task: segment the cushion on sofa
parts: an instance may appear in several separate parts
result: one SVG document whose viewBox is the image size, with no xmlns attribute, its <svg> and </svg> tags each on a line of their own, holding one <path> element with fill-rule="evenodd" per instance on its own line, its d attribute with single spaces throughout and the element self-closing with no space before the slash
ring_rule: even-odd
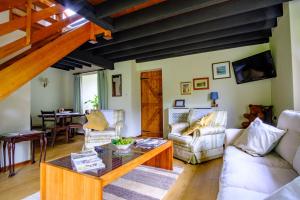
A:
<svg viewBox="0 0 300 200">
<path fill-rule="evenodd" d="M 296 154 L 293 161 L 293 167 L 298 173 L 299 175 L 300 173 L 300 145 L 297 150 Z"/>
<path fill-rule="evenodd" d="M 173 124 L 170 125 L 171 133 L 181 133 L 186 130 L 189 126 L 189 123 L 185 122 L 182 122 Z"/>
<path fill-rule="evenodd" d="M 269 194 L 254 191 L 252 190 L 248 190 L 243 188 L 235 187 L 225 187 L 221 189 L 218 195 L 218 200 L 261 200 L 265 199 L 268 195 Z"/>
<path fill-rule="evenodd" d="M 284 110 L 280 115 L 278 121 L 277 127 L 281 129 L 285 129 L 288 131 L 287 132 L 281 139 L 275 150 L 277 153 L 291 164 L 293 164 L 293 160 L 297 150 L 300 144 L 300 112 L 293 111 L 289 110 Z"/>
<path fill-rule="evenodd" d="M 248 154 L 233 146 L 229 146 L 225 149 L 224 154 L 224 159 L 225 161 L 234 160 L 238 160 L 241 162 L 251 162 L 267 166 L 271 167 L 284 168 L 290 169 L 293 167 L 288 162 L 280 157 L 277 153 L 273 151 L 266 155 L 267 156 L 260 157 L 252 156 L 249 154 Z"/>
<path fill-rule="evenodd" d="M 271 151 L 275 146 L 279 140 L 284 134 L 286 131 L 277 128 L 264 123 L 258 118 L 256 118 L 250 125 L 249 127 L 245 129 L 241 136 L 234 142 L 234 145 L 252 155 L 257 156 L 261 156 L 265 155 Z"/>
<path fill-rule="evenodd" d="M 285 185 L 276 191 L 264 200 L 295 200 L 300 199 L 300 177 L 297 177 L 291 182 Z"/>
<path fill-rule="evenodd" d="M 258 192 L 270 194 L 276 190 L 294 179 L 298 174 L 292 169 L 273 167 L 271 167 L 253 162 L 247 162 L 236 159 L 235 160 L 225 160 L 223 164 L 223 170 L 220 179 L 222 187 L 228 187 L 226 186 L 245 188 L 243 189 L 252 190 Z"/>
<path fill-rule="evenodd" d="M 86 116 L 88 121 L 86 125 L 85 126 L 86 128 L 101 131 L 105 130 L 109 126 L 107 121 L 103 114 L 99 111 L 94 111 L 87 115 Z"/>
</svg>

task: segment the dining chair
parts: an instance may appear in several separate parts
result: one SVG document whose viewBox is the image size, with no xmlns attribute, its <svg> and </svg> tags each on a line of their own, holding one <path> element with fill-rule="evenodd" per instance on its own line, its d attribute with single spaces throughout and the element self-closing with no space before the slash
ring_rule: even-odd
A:
<svg viewBox="0 0 300 200">
<path fill-rule="evenodd" d="M 69 142 L 69 135 L 68 126 L 64 125 L 61 125 L 60 122 L 59 118 L 56 113 L 55 111 L 41 111 L 42 117 L 42 123 L 43 131 L 47 132 L 46 133 L 50 131 L 51 133 L 52 141 L 51 146 L 54 147 L 54 144 L 56 140 L 57 134 L 64 131 L 65 132 L 66 142 Z M 47 128 L 47 123 L 52 123 L 52 126 L 48 127 Z"/>
</svg>

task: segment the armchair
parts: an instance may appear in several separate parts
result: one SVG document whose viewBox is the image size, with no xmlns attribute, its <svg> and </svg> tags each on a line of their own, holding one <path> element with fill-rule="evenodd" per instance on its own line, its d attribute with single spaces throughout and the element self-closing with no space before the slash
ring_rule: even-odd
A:
<svg viewBox="0 0 300 200">
<path fill-rule="evenodd" d="M 83 147 L 84 150 L 92 149 L 96 146 L 98 146 L 106 144 L 111 142 L 111 139 L 114 139 L 120 137 L 122 132 L 122 129 L 124 125 L 124 111 L 122 110 L 101 110 L 109 125 L 109 126 L 106 130 L 102 131 L 97 131 L 86 128 L 84 124 L 83 128 L 85 131 L 85 143 Z"/>
<path fill-rule="evenodd" d="M 168 139 L 172 140 L 174 145 L 174 157 L 182 160 L 192 164 L 196 164 L 205 161 L 220 157 L 223 155 L 223 149 L 225 133 L 225 129 L 227 122 L 227 111 L 214 111 L 211 109 L 169 109 L 169 129 Z M 216 112 L 214 119 L 209 126 L 204 127 L 197 130 L 191 135 L 182 135 L 183 131 L 202 117 L 211 112 Z"/>
</svg>

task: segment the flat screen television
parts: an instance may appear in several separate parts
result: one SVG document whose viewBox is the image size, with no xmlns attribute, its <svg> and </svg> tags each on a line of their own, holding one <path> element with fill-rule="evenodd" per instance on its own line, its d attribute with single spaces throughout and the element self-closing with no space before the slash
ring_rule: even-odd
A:
<svg viewBox="0 0 300 200">
<path fill-rule="evenodd" d="M 237 84 L 240 84 L 248 82 L 271 78 L 276 77 L 276 72 L 271 53 L 270 51 L 266 51 L 234 62 L 232 64 L 234 71 L 236 79 Z"/>
</svg>

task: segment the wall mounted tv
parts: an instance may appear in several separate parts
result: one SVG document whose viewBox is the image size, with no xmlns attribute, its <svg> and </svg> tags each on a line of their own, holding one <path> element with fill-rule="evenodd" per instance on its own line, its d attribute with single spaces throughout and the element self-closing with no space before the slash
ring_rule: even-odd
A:
<svg viewBox="0 0 300 200">
<path fill-rule="evenodd" d="M 232 64 L 234 71 L 236 79 L 237 84 L 239 84 L 254 81 L 271 78 L 276 77 L 276 72 L 271 53 L 270 51 L 266 51 L 234 62 Z"/>
</svg>

